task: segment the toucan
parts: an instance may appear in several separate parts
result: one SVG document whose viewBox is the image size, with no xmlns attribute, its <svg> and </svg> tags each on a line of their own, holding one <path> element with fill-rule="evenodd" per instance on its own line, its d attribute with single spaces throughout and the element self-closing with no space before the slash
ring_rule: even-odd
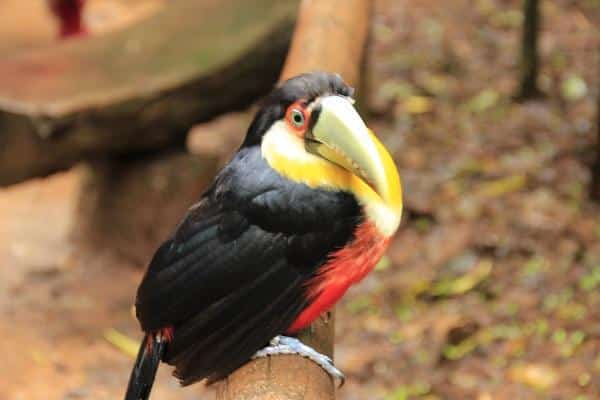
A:
<svg viewBox="0 0 600 400">
<path fill-rule="evenodd" d="M 383 255 L 400 223 L 402 207 L 401 183 L 393 159 L 372 131 L 368 129 L 354 107 L 353 91 L 337 73 L 313 72 L 294 77 L 282 83 L 266 96 L 248 129 L 243 143 L 196 203 L 192 205 L 172 235 L 156 251 L 138 289 L 135 307 L 137 317 L 145 334 L 130 379 L 125 400 L 148 399 L 160 361 L 174 366 L 174 375 L 183 386 L 202 380 L 211 383 L 223 379 L 252 358 L 294 353 L 310 358 L 336 378 L 343 379 L 343 375 L 328 358 L 299 341 L 295 335 L 336 303 L 350 287 L 371 271 Z"/>
</svg>

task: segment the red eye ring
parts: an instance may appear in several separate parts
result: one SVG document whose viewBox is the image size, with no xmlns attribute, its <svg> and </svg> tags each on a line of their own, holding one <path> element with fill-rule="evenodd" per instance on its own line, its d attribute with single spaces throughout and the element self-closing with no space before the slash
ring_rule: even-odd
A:
<svg viewBox="0 0 600 400">
<path fill-rule="evenodd" d="M 308 125 L 309 119 L 309 113 L 306 107 L 306 103 L 303 99 L 292 104 L 287 108 L 285 116 L 286 121 L 289 126 L 298 133 L 304 133 Z"/>
</svg>

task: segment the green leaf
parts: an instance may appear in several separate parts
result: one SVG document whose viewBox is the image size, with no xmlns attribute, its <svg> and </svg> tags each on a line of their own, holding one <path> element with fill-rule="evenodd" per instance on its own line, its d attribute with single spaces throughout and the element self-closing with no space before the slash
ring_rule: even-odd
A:
<svg viewBox="0 0 600 400">
<path fill-rule="evenodd" d="M 450 296 L 463 294 L 469 291 L 483 281 L 488 278 L 492 270 L 492 262 L 489 260 L 483 260 L 474 267 L 467 273 L 455 279 L 445 280 L 441 280 L 434 285 L 431 290 L 431 294 L 435 296 Z"/>
<path fill-rule="evenodd" d="M 562 84 L 562 93 L 563 97 L 570 101 L 574 101 L 578 100 L 582 98 L 586 95 L 588 90 L 587 85 L 584 79 L 578 75 L 572 74 L 565 79 Z"/>
<path fill-rule="evenodd" d="M 492 89 L 485 89 L 478 94 L 470 99 L 465 105 L 467 110 L 476 113 L 480 113 L 487 110 L 495 105 L 498 101 L 500 97 L 499 93 Z"/>
<path fill-rule="evenodd" d="M 375 271 L 382 271 L 386 270 L 391 266 L 391 262 L 389 257 L 386 255 L 384 255 L 375 266 Z"/>
<path fill-rule="evenodd" d="M 514 175 L 488 182 L 480 185 L 478 192 L 481 196 L 493 198 L 498 197 L 505 194 L 515 192 L 523 188 L 527 184 L 527 179 L 525 175 L 522 175 Z"/>
</svg>

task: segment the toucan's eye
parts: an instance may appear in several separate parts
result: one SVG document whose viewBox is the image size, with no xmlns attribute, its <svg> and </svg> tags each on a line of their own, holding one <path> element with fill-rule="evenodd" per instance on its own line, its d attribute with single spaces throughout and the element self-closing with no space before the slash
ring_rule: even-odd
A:
<svg viewBox="0 0 600 400">
<path fill-rule="evenodd" d="M 301 110 L 297 109 L 292 109 L 290 115 L 290 119 L 293 125 L 297 128 L 301 128 L 303 127 L 305 123 L 305 119 L 304 114 Z"/>
<path fill-rule="evenodd" d="M 299 100 L 288 107 L 285 117 L 290 127 L 293 128 L 300 136 L 304 133 L 309 117 L 309 111 L 307 110 L 305 101 Z"/>
</svg>

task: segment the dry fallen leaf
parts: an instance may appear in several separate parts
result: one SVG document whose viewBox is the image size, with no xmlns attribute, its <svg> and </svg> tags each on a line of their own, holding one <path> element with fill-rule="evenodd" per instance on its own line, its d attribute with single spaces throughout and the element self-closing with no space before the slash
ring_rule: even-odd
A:
<svg viewBox="0 0 600 400">
<path fill-rule="evenodd" d="M 410 96 L 404 103 L 404 110 L 411 114 L 422 114 L 431 111 L 433 107 L 433 103 L 429 97 L 421 96 Z"/>
<path fill-rule="evenodd" d="M 525 186 L 527 182 L 527 178 L 523 175 L 513 175 L 503 178 L 482 184 L 481 184 L 477 191 L 480 196 L 487 197 L 498 197 L 507 193 L 515 192 L 521 189 Z"/>
<path fill-rule="evenodd" d="M 139 343 L 113 328 L 104 331 L 103 338 L 123 353 L 134 358 L 137 356 L 138 349 L 139 347 Z"/>
<path fill-rule="evenodd" d="M 551 367 L 547 365 L 529 363 L 531 364 L 525 364 L 513 366 L 509 371 L 509 376 L 512 381 L 525 384 L 537 390 L 547 390 L 556 384 L 559 378 L 557 372 Z"/>
</svg>

